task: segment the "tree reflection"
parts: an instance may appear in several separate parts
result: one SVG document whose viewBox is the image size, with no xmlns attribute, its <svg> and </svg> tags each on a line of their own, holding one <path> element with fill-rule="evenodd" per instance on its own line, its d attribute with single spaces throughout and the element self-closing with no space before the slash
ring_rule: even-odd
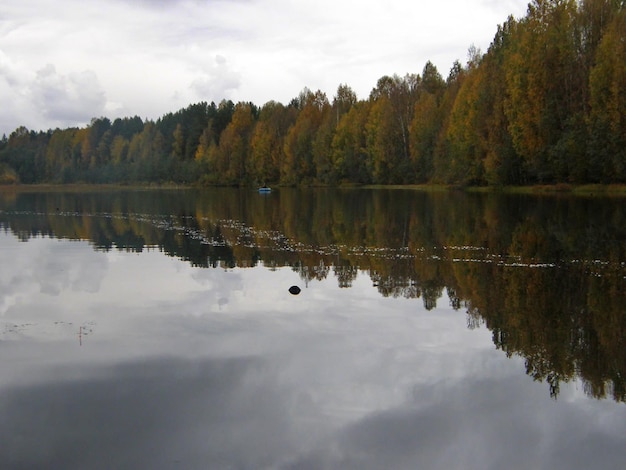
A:
<svg viewBox="0 0 626 470">
<path fill-rule="evenodd" d="M 492 332 L 494 344 L 508 356 L 519 355 L 525 359 L 526 374 L 548 385 L 551 396 L 558 396 L 561 383 L 580 378 L 588 395 L 626 401 L 626 316 L 623 309 L 626 304 L 626 212 L 620 200 L 572 198 L 376 190 L 282 190 L 262 198 L 253 193 L 229 189 L 203 191 L 184 190 L 14 193 L 0 195 L 0 225 L 24 241 L 40 236 L 89 240 L 97 250 L 123 250 L 139 252 L 149 247 L 204 268 L 265 266 L 269 269 L 289 267 L 299 274 L 305 284 L 333 276 L 341 288 L 349 288 L 360 272 L 368 275 L 381 296 L 421 299 L 426 310 L 434 309 L 446 290 L 452 308 L 466 311 L 469 329 L 484 325 Z"/>
</svg>

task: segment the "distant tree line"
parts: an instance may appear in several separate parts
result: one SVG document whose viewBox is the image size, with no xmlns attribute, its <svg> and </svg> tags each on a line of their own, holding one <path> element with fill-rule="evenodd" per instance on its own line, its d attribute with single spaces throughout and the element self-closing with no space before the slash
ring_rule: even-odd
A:
<svg viewBox="0 0 626 470">
<path fill-rule="evenodd" d="M 367 99 L 359 100 L 350 86 L 341 84 L 331 102 L 324 92 L 305 89 L 287 105 L 271 101 L 260 107 L 248 102 L 197 103 L 153 121 L 136 117 L 111 120 L 105 117 L 93 119 L 88 127 L 35 132 L 21 127 L 0 141 L 0 183 L 141 182 L 166 182 L 232 185 L 279 184 L 392 184 L 435 183 L 463 185 L 508 185 L 550 183 L 626 183 L 626 0 L 532 0 L 523 19 L 508 18 L 499 28 L 486 54 L 471 46 L 465 66 L 456 61 L 445 81 L 431 61 L 426 63 L 421 74 L 381 76 Z"/>
</svg>

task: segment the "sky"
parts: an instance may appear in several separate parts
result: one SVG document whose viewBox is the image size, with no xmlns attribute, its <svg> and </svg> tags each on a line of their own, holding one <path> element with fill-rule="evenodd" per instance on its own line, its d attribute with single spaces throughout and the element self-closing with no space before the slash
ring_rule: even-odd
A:
<svg viewBox="0 0 626 470">
<path fill-rule="evenodd" d="M 323 91 L 331 101 L 340 83 L 349 85 L 360 99 L 366 99 L 380 76 L 421 72 L 427 61 L 433 62 L 445 79 L 455 59 L 465 63 L 470 45 L 486 51 L 498 27 L 510 14 L 517 18 L 525 16 L 528 0 L 403 0 L 54 0 L 7 0 L 0 3 L 0 135 L 8 135 L 19 126 L 40 130 L 88 125 L 93 117 L 115 118 L 136 115 L 151 120 L 201 101 L 250 101 L 260 106 L 271 100 L 287 103 L 305 88 Z"/>
</svg>

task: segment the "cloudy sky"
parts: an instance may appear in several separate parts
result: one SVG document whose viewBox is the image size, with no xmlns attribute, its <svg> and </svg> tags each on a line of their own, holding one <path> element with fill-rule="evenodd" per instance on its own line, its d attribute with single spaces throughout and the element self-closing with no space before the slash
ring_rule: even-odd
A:
<svg viewBox="0 0 626 470">
<path fill-rule="evenodd" d="M 485 52 L 498 26 L 511 14 L 518 18 L 525 15 L 527 0 L 451 0 L 436 2 L 429 0 L 102 0 L 9 0 L 0 2 L 0 134 L 8 134 L 20 125 L 36 130 L 87 124 L 92 117 L 106 116 L 112 118 L 137 115 L 152 119 L 199 101 L 252 101 L 259 106 L 272 99 L 286 104 L 304 88 L 324 91 L 331 100 L 339 84 L 349 84 L 360 98 L 366 98 L 380 76 L 421 72 L 427 60 L 431 60 L 445 78 L 454 60 L 464 62 L 471 44 Z"/>
</svg>

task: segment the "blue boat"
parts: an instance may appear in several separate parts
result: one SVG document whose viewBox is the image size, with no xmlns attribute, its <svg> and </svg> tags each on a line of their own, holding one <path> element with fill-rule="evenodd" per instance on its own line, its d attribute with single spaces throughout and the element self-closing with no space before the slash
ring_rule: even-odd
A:
<svg viewBox="0 0 626 470">
<path fill-rule="evenodd" d="M 259 187 L 258 191 L 261 193 L 267 193 L 271 192 L 271 188 L 264 185 L 265 186 Z"/>
</svg>

